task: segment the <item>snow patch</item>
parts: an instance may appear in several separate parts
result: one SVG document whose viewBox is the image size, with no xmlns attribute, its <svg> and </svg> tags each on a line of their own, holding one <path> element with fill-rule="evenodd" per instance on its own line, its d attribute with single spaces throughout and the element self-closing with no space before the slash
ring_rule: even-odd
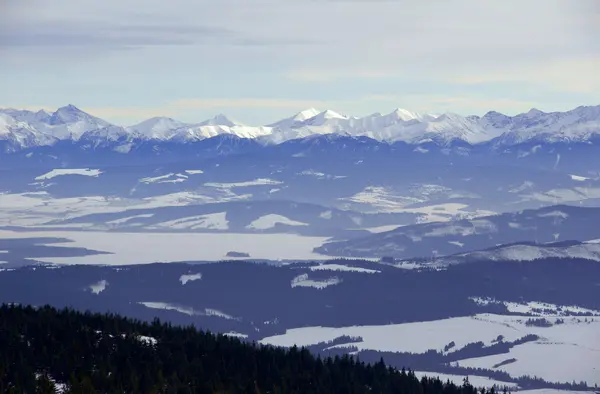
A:
<svg viewBox="0 0 600 394">
<path fill-rule="evenodd" d="M 167 228 L 181 230 L 211 229 L 212 230 L 228 230 L 229 226 L 229 222 L 226 218 L 227 212 L 221 212 L 219 213 L 215 213 L 203 215 L 187 217 L 159 223 L 148 228 Z"/>
<path fill-rule="evenodd" d="M 176 183 L 185 182 L 189 176 L 182 174 L 170 173 L 165 175 L 153 177 L 149 177 L 140 179 L 140 182 L 148 184 L 157 183 Z"/>
<path fill-rule="evenodd" d="M 248 338 L 248 335 L 246 334 L 239 333 L 231 331 L 232 332 L 223 333 L 223 335 L 230 337 L 243 339 Z"/>
<path fill-rule="evenodd" d="M 88 286 L 88 288 L 92 293 L 97 295 L 104 291 L 109 284 L 106 280 L 102 280 L 100 281 L 95 283 Z"/>
<path fill-rule="evenodd" d="M 181 275 L 179 279 L 182 284 L 183 285 L 184 285 L 189 282 L 199 280 L 203 279 L 202 278 L 202 273 L 198 273 L 194 274 L 185 274 Z"/>
<path fill-rule="evenodd" d="M 337 278 L 338 277 L 331 278 L 324 280 L 310 280 L 308 274 L 301 274 L 294 278 L 291 282 L 291 288 L 300 287 L 310 287 L 315 288 L 320 290 L 333 285 L 336 285 L 342 282 L 342 280 Z"/>
<path fill-rule="evenodd" d="M 259 178 L 254 180 L 242 182 L 228 183 L 205 183 L 204 186 L 218 188 L 227 189 L 237 187 L 263 186 L 264 185 L 276 185 L 283 184 L 283 182 L 275 180 L 263 178 Z"/>
<path fill-rule="evenodd" d="M 553 217 L 565 219 L 568 218 L 568 214 L 561 211 L 551 211 L 551 212 L 540 214 L 537 216 L 544 218 L 549 217 Z"/>
<path fill-rule="evenodd" d="M 310 271 L 334 271 L 349 272 L 374 273 L 380 273 L 381 271 L 370 269 L 358 267 L 354 267 L 338 264 L 322 264 L 310 267 Z"/>
<path fill-rule="evenodd" d="M 325 211 L 321 213 L 320 213 L 319 217 L 323 219 L 329 220 L 332 219 L 333 215 L 332 211 L 328 210 L 330 211 Z"/>
<path fill-rule="evenodd" d="M 55 169 L 49 172 L 39 176 L 35 178 L 36 181 L 40 181 L 47 180 L 60 176 L 69 175 L 78 175 L 92 177 L 98 177 L 103 172 L 97 169 L 92 169 L 87 168 L 83 169 Z"/>
<path fill-rule="evenodd" d="M 275 214 L 270 214 L 261 217 L 253 221 L 245 227 L 248 229 L 264 230 L 273 228 L 279 224 L 290 226 L 308 226 L 308 224 L 306 223 L 295 221 L 283 216 Z"/>
</svg>

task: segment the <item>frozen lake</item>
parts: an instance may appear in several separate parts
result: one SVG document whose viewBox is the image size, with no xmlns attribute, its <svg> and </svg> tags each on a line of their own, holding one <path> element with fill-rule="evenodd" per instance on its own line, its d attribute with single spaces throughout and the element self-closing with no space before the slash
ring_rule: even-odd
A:
<svg viewBox="0 0 600 394">
<path fill-rule="evenodd" d="M 192 261 L 208 261 L 233 260 L 225 257 L 231 251 L 248 253 L 252 259 L 285 260 L 323 260 L 332 258 L 313 253 L 311 249 L 322 244 L 328 238 L 322 237 L 308 237 L 291 234 L 241 234 L 229 233 L 217 234 L 195 233 L 126 233 L 61 231 L 43 232 L 17 232 L 0 230 L 0 238 L 9 239 L 21 238 L 52 237 L 69 239 L 73 242 L 51 244 L 67 248 L 79 247 L 112 254 L 95 255 L 80 257 L 36 257 L 38 261 L 60 264 L 120 265 L 159 262 Z"/>
</svg>

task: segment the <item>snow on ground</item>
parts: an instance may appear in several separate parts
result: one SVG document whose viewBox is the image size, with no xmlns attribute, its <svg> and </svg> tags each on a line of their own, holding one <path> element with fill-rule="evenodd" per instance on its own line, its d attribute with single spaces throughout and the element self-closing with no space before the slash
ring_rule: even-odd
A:
<svg viewBox="0 0 600 394">
<path fill-rule="evenodd" d="M 246 334 L 239 333 L 235 332 L 231 331 L 233 332 L 223 333 L 223 335 L 230 337 L 244 339 L 248 337 L 248 335 Z"/>
<path fill-rule="evenodd" d="M 200 280 L 202 279 L 202 275 L 201 273 L 197 273 L 195 274 L 187 274 L 181 275 L 179 279 L 182 284 L 183 285 L 184 285 L 189 282 L 193 281 Z"/>
<path fill-rule="evenodd" d="M 209 203 L 245 200 L 253 196 L 249 194 L 238 195 L 228 189 L 205 188 L 209 190 L 199 190 L 195 192 L 180 192 L 140 199 L 107 197 L 103 196 L 92 196 L 65 198 L 54 198 L 45 192 L 41 192 L 17 194 L 0 194 L 0 226 L 40 226 L 50 221 L 57 220 L 64 220 L 85 215 L 99 213 L 112 213 L 121 212 L 133 209 L 148 209 L 169 206 L 178 206 L 195 205 Z M 69 227 L 89 227 L 89 223 L 70 224 Z"/>
<path fill-rule="evenodd" d="M 342 198 L 341 201 L 357 204 L 365 205 L 372 208 L 374 211 L 387 212 L 396 212 L 409 205 L 412 204 L 424 202 L 424 200 L 413 197 L 400 195 L 389 188 L 381 186 L 367 186 L 360 192 L 350 197 Z"/>
<path fill-rule="evenodd" d="M 600 317 L 562 317 L 564 324 L 556 324 L 558 317 L 544 317 L 554 324 L 550 327 L 525 326 L 527 317 L 489 315 L 483 318 L 493 322 L 501 322 L 524 332 L 538 335 L 540 340 L 517 346 L 513 348 L 506 354 L 475 358 L 460 361 L 459 365 L 463 366 L 489 368 L 508 359 L 514 358 L 518 361 L 497 368 L 515 376 L 528 374 L 533 376 L 537 376 L 549 381 L 586 381 L 589 385 L 600 384 L 600 321 Z"/>
<path fill-rule="evenodd" d="M 207 316 L 211 316 L 220 317 L 229 320 L 237 320 L 237 318 L 227 314 L 215 309 L 207 308 L 205 310 L 205 315 Z"/>
<path fill-rule="evenodd" d="M 219 261 L 225 259 L 225 255 L 232 250 L 243 250 L 255 259 L 281 260 L 282 256 L 287 260 L 324 260 L 332 258 L 317 254 L 311 250 L 327 241 L 326 237 L 308 237 L 292 234 L 245 234 L 225 233 L 221 234 L 201 233 L 132 233 L 60 231 L 46 232 L 17 232 L 0 230 L 0 238 L 16 238 L 53 237 L 69 239 L 73 241 L 62 244 L 53 244 L 53 246 L 80 247 L 111 253 L 104 255 L 94 255 L 82 257 L 39 257 L 34 260 L 50 263 L 62 264 L 117 265 L 138 264 L 156 262 L 199 261 Z"/>
<path fill-rule="evenodd" d="M 320 290 L 333 285 L 336 285 L 342 282 L 342 280 L 335 277 L 324 280 L 310 280 L 308 274 L 302 274 L 292 279 L 291 284 L 291 288 L 302 287 L 310 287 L 315 288 Z"/>
<path fill-rule="evenodd" d="M 304 176 L 310 176 L 316 178 L 320 180 L 329 180 L 342 179 L 347 178 L 347 176 L 333 175 L 326 174 L 324 173 L 311 170 L 306 170 L 299 173 L 297 173 L 297 175 Z"/>
<path fill-rule="evenodd" d="M 284 182 L 270 179 L 260 178 L 254 180 L 242 182 L 226 183 L 205 183 L 204 186 L 218 188 L 227 189 L 237 187 L 248 187 L 252 186 L 273 185 L 278 185 Z"/>
<path fill-rule="evenodd" d="M 145 343 L 145 344 L 153 346 L 157 344 L 157 339 L 152 337 L 140 335 L 137 338 L 139 341 Z"/>
<path fill-rule="evenodd" d="M 590 260 L 600 261 L 600 244 L 592 243 L 584 243 L 586 244 L 575 245 L 567 247 L 542 247 L 531 245 L 514 245 L 502 247 L 494 250 L 470 252 L 463 254 L 474 258 L 481 258 L 482 260 L 505 261 L 531 261 L 543 258 L 578 258 Z"/>
<path fill-rule="evenodd" d="M 558 210 L 557 210 L 546 213 L 540 214 L 538 216 L 543 218 L 548 217 L 554 217 L 564 219 L 568 218 L 568 214 Z"/>
<path fill-rule="evenodd" d="M 140 182 L 148 184 L 157 183 L 178 183 L 187 181 L 188 176 L 184 174 L 174 173 L 170 173 L 160 176 L 152 177 L 148 177 L 140 179 Z"/>
<path fill-rule="evenodd" d="M 148 308 L 153 309 L 159 309 L 163 310 L 174 311 L 185 314 L 190 316 L 203 315 L 203 313 L 194 309 L 194 308 L 166 303 L 160 302 L 137 302 L 140 304 Z"/>
<path fill-rule="evenodd" d="M 323 212 L 319 215 L 320 218 L 325 219 L 327 220 L 332 219 L 333 215 L 332 211 L 328 210 Z"/>
<path fill-rule="evenodd" d="M 79 175 L 93 177 L 98 177 L 103 172 L 97 169 L 92 169 L 86 168 L 84 169 L 55 169 L 49 172 L 39 176 L 34 179 L 38 181 L 48 180 L 58 176 L 71 175 Z"/>
<path fill-rule="evenodd" d="M 341 336 L 362 337 L 364 341 L 352 343 L 360 350 L 367 350 L 422 353 L 430 349 L 442 351 L 447 344 L 454 341 L 458 349 L 472 342 L 482 341 L 489 346 L 500 335 L 504 335 L 507 340 L 515 340 L 525 335 L 514 328 L 498 323 L 491 322 L 475 317 L 459 317 L 435 321 L 373 326 L 356 326 L 335 328 L 325 327 L 309 327 L 290 329 L 284 334 L 266 338 L 261 341 L 262 343 L 280 346 L 291 346 L 295 344 L 299 346 L 306 346 L 331 341 Z"/>
<path fill-rule="evenodd" d="M 344 209 L 355 208 L 355 204 L 365 207 L 367 212 L 410 213 L 421 215 L 420 222 L 432 222 L 447 221 L 459 215 L 463 218 L 486 216 L 493 215 L 495 212 L 480 210 L 469 211 L 468 205 L 460 203 L 453 203 L 435 204 L 410 208 L 413 204 L 424 204 L 436 195 L 442 194 L 447 198 L 478 198 L 478 196 L 454 192 L 450 189 L 437 185 L 418 184 L 412 186 L 407 196 L 388 187 L 380 186 L 369 186 L 353 196 L 339 199 L 344 203 Z"/>
<path fill-rule="evenodd" d="M 370 232 L 374 234 L 379 233 L 391 231 L 403 226 L 405 225 L 385 225 L 376 227 L 368 228 L 364 228 L 362 229 Z"/>
<path fill-rule="evenodd" d="M 218 310 L 214 309 L 206 308 L 203 310 L 198 310 L 191 307 L 184 306 L 161 302 L 137 302 L 140 304 L 148 308 L 153 309 L 159 309 L 163 310 L 174 311 L 185 314 L 191 316 L 207 316 L 218 317 L 223 318 L 229 320 L 237 320 L 237 318 L 231 316 Z"/>
<path fill-rule="evenodd" d="M 52 376 L 48 375 L 47 376 L 49 381 L 53 383 L 55 388 L 55 393 L 58 394 L 62 394 L 67 392 L 67 384 L 58 382 Z M 43 374 L 39 373 L 35 373 L 36 380 L 37 379 Z"/>
<path fill-rule="evenodd" d="M 567 390 L 551 389 L 536 389 L 532 390 L 524 390 L 516 391 L 520 394 L 592 394 L 595 392 L 593 391 L 571 391 Z"/>
<path fill-rule="evenodd" d="M 150 218 L 154 216 L 154 215 L 155 214 L 152 213 L 148 214 L 141 214 L 123 218 L 118 219 L 106 222 L 106 224 L 114 225 L 118 225 L 123 224 L 135 219 L 142 218 Z M 71 225 L 66 225 L 69 226 Z"/>
<path fill-rule="evenodd" d="M 215 213 L 196 216 L 192 216 L 158 223 L 148 227 L 150 229 L 155 229 L 166 228 L 182 230 L 210 229 L 215 230 L 228 230 L 229 226 L 229 222 L 226 218 L 227 212 L 221 212 L 219 213 Z"/>
<path fill-rule="evenodd" d="M 515 362 L 500 366 L 494 369 L 504 371 L 515 377 L 525 375 L 536 376 L 551 382 L 585 382 L 589 385 L 600 384 L 600 348 L 593 349 L 571 344 L 552 343 L 543 341 L 528 343 L 510 349 L 509 353 L 484 357 L 468 359 L 457 362 L 460 366 L 491 369 L 496 365 L 504 361 L 515 358 Z M 600 331 L 600 327 L 596 325 L 595 329 Z"/>
<path fill-rule="evenodd" d="M 468 375 L 456 375 L 433 372 L 428 372 L 414 371 L 415 375 L 420 379 L 423 377 L 438 378 L 444 382 L 449 381 L 457 385 L 462 385 L 465 377 L 468 377 L 469 381 L 474 387 L 481 388 L 490 388 L 494 386 L 499 387 L 507 387 L 515 389 L 519 387 L 516 383 L 499 381 L 487 377 Z"/>
<path fill-rule="evenodd" d="M 109 283 L 105 280 L 100 280 L 100 281 L 90 285 L 88 288 L 92 293 L 97 295 L 104 291 L 108 285 Z"/>
<path fill-rule="evenodd" d="M 270 214 L 261 217 L 251 222 L 251 223 L 245 227 L 249 229 L 264 230 L 274 228 L 276 225 L 281 224 L 289 226 L 308 226 L 308 224 L 292 220 L 284 216 L 275 214 Z"/>
<path fill-rule="evenodd" d="M 350 272 L 373 273 L 380 273 L 381 271 L 370 269 L 363 268 L 359 267 L 354 267 L 338 264 L 321 264 L 319 265 L 310 267 L 310 271 L 335 271 Z"/>
<path fill-rule="evenodd" d="M 539 201 L 554 205 L 559 204 L 564 204 L 578 202 L 589 199 L 593 199 L 600 198 L 600 188 L 576 187 L 572 189 L 554 189 L 544 192 L 538 192 L 525 195 L 522 196 L 525 201 Z"/>
<path fill-rule="evenodd" d="M 593 316 L 600 316 L 600 311 L 593 310 L 576 306 L 561 306 L 549 303 L 532 301 L 519 303 L 515 302 L 500 301 L 489 298 L 471 297 L 470 299 L 478 305 L 501 304 L 506 306 L 509 312 L 526 314 L 536 316 L 569 316 L 573 314 L 583 314 Z"/>
<path fill-rule="evenodd" d="M 529 334 L 539 335 L 540 340 L 514 347 L 509 354 L 464 360 L 458 363 L 464 366 L 490 368 L 501 362 L 514 357 L 518 361 L 498 368 L 516 376 L 528 374 L 538 376 L 551 381 L 586 381 L 592 385 L 600 381 L 599 367 L 600 363 L 600 317 L 562 317 L 564 323 L 546 327 L 527 326 L 526 322 L 529 317 L 482 314 L 476 316 L 445 319 L 436 321 L 376 326 L 358 326 L 334 328 L 326 327 L 306 327 L 287 330 L 285 334 L 264 338 L 260 343 L 281 346 L 305 346 L 331 341 L 341 336 L 362 337 L 364 341 L 351 343 L 360 350 L 367 350 L 423 353 L 430 349 L 442 351 L 444 346 L 454 341 L 457 349 L 474 342 L 483 341 L 488 347 L 501 334 L 506 341 L 513 341 Z M 558 318 L 546 317 L 550 321 L 555 323 Z M 334 346 L 334 348 L 345 348 L 344 344 Z"/>
<path fill-rule="evenodd" d="M 421 215 L 418 221 L 419 223 L 440 222 L 446 222 L 452 219 L 459 217 L 463 219 L 495 215 L 495 212 L 483 210 L 468 211 L 469 206 L 465 204 L 455 203 L 445 203 L 415 208 L 406 208 L 397 210 L 394 212 L 405 213 L 411 213 Z"/>
<path fill-rule="evenodd" d="M 591 179 L 591 178 L 580 176 L 574 175 L 570 175 L 571 179 L 575 181 L 587 181 Z"/>
</svg>

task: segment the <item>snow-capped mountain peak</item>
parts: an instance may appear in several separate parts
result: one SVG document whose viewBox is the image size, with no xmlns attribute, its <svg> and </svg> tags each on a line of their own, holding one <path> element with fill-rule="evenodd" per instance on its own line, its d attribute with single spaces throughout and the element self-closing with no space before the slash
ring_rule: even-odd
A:
<svg viewBox="0 0 600 394">
<path fill-rule="evenodd" d="M 245 126 L 245 125 L 229 118 L 226 115 L 222 114 L 218 114 L 212 118 L 200 123 L 198 126 L 224 126 L 228 127 L 241 126 Z"/>
<path fill-rule="evenodd" d="M 545 115 L 545 113 L 539 109 L 533 108 L 529 110 L 525 115 L 530 118 L 534 118 L 540 116 Z"/>
<path fill-rule="evenodd" d="M 168 139 L 174 131 L 183 127 L 187 126 L 187 124 L 168 117 L 154 117 L 127 128 L 129 130 L 151 139 Z"/>
<path fill-rule="evenodd" d="M 68 123 L 72 123 L 83 120 L 94 118 L 70 103 L 66 106 L 60 107 L 53 113 L 48 121 L 49 124 L 54 125 L 64 124 Z"/>
<path fill-rule="evenodd" d="M 321 111 L 314 108 L 309 108 L 299 112 L 292 116 L 267 125 L 267 127 L 271 127 L 280 129 L 289 128 L 299 124 L 318 115 Z"/>
<path fill-rule="evenodd" d="M 296 114 L 292 119 L 296 121 L 304 121 L 308 119 L 312 118 L 316 116 L 321 112 L 317 109 L 313 108 L 309 108 Z"/>
<path fill-rule="evenodd" d="M 345 120 L 349 119 L 349 118 L 336 112 L 332 110 L 325 110 L 310 118 L 301 123 L 303 123 L 307 125 L 320 126 L 324 125 L 328 122 L 334 120 Z"/>
<path fill-rule="evenodd" d="M 422 119 L 422 115 L 401 108 L 397 108 L 387 116 L 392 117 L 405 122 L 407 121 L 416 120 L 420 120 Z"/>
<path fill-rule="evenodd" d="M 390 143 L 403 142 L 411 144 L 430 142 L 447 147 L 452 141 L 461 141 L 473 145 L 493 141 L 493 146 L 512 146 L 526 142 L 549 143 L 564 141 L 588 142 L 600 135 L 600 106 L 582 106 L 567 112 L 546 112 L 536 109 L 514 116 L 491 111 L 482 116 L 463 116 L 452 113 L 445 113 L 441 115 L 423 114 L 398 108 L 387 114 L 375 113 L 361 118 L 346 116 L 332 110 L 320 111 L 314 108 L 309 108 L 267 126 L 247 126 L 222 114 L 198 124 L 187 124 L 168 117 L 155 117 L 125 128 L 112 125 L 79 109 L 70 103 L 50 114 L 42 110 L 37 112 L 13 109 L 0 109 L 3 116 L 0 122 L 1 132 L 5 141 L 11 141 L 10 151 L 45 144 L 52 144 L 59 140 L 78 141 L 85 133 L 87 144 L 94 138 L 121 143 L 135 144 L 144 140 L 170 141 L 183 144 L 223 135 L 233 135 L 240 138 L 257 139 L 264 144 L 279 144 L 291 140 L 324 135 L 341 135 L 353 138 L 366 137 L 377 141 Z"/>
</svg>

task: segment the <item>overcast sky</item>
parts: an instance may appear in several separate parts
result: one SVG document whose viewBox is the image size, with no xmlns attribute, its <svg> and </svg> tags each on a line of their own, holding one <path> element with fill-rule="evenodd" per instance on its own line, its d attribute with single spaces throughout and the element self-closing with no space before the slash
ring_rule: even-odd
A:
<svg viewBox="0 0 600 394">
<path fill-rule="evenodd" d="M 600 104 L 600 0 L 235 0 L 0 0 L 0 107 L 37 108 L 52 109 L 70 103 L 110 121 L 126 125 L 160 114 L 186 121 L 201 121 L 220 112 L 252 125 L 268 123 L 312 106 L 361 117 L 374 112 L 390 112 L 396 107 L 425 112 L 450 112 L 481 115 L 491 109 L 515 115 L 535 107 L 547 111 Z"/>
</svg>

